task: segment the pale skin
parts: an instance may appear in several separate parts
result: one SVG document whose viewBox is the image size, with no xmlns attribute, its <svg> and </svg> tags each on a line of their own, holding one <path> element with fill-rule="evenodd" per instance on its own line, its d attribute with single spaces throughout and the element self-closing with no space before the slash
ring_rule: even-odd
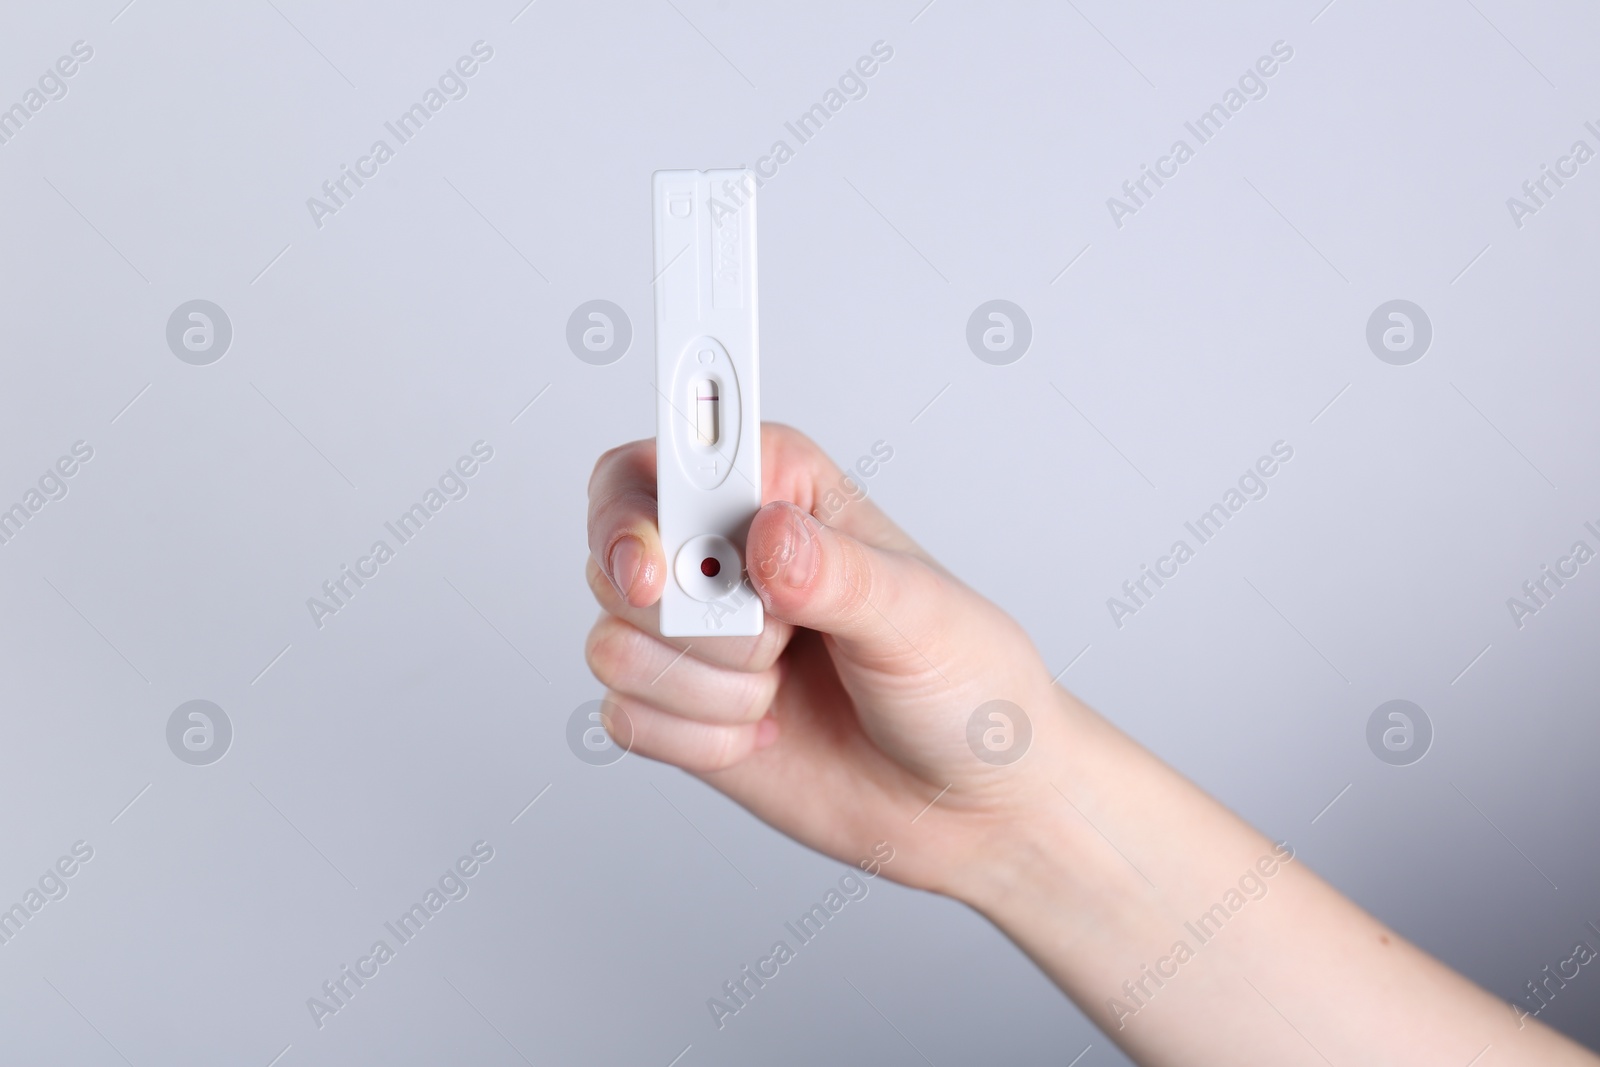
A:
<svg viewBox="0 0 1600 1067">
<path fill-rule="evenodd" d="M 638 441 L 602 455 L 590 483 L 588 581 L 603 610 L 586 643 L 589 665 L 626 717 L 608 716 L 608 729 L 634 753 L 689 770 L 785 834 L 837 860 L 854 865 L 887 841 L 895 853 L 882 875 L 963 901 L 993 922 L 1135 1061 L 1149 1065 L 1340 1064 L 1464 1066 L 1600 1064 L 1600 1058 L 1488 993 L 1388 929 L 1276 845 L 1057 685 L 1019 624 L 937 564 L 869 499 L 823 507 L 853 485 L 816 445 L 790 427 L 763 426 L 763 506 L 751 523 L 745 556 L 750 582 L 768 609 L 765 632 L 754 638 L 662 638 L 655 609 L 669 574 L 655 523 L 655 442 Z M 1027 753 L 1009 766 L 980 761 L 969 746 L 966 725 L 975 708 L 998 699 L 1017 704 L 1033 727 Z"/>
</svg>

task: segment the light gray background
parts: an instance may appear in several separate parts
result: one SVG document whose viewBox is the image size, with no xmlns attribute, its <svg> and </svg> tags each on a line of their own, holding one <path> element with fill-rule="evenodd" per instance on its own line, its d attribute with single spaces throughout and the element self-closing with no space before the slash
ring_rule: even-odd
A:
<svg viewBox="0 0 1600 1067">
<path fill-rule="evenodd" d="M 1016 950 L 962 906 L 878 882 L 720 1033 L 704 1003 L 846 869 L 783 839 L 689 777 L 635 758 L 591 768 L 563 740 L 571 709 L 600 694 L 580 651 L 595 609 L 583 580 L 585 481 L 599 451 L 652 432 L 649 172 L 753 162 L 878 39 L 895 57 L 760 193 L 764 412 L 803 428 L 846 464 L 882 438 L 896 450 L 870 490 L 929 550 L 1019 618 L 1069 686 L 1402 932 L 1508 1000 L 1600 920 L 1595 718 L 1600 565 L 1591 564 L 1520 631 L 1504 603 L 1598 519 L 1594 278 L 1600 162 L 1591 163 L 1519 231 L 1504 202 L 1600 118 L 1591 8 L 1481 1 L 1185 4 L 801 4 L 495 2 L 320 5 L 304 0 L 103 0 L 8 8 L 0 34 L 0 100 L 9 106 L 79 38 L 96 54 L 0 154 L 0 301 L 5 327 L 0 497 L 9 506 L 78 438 L 96 455 L 0 554 L 5 744 L 0 745 L 0 896 L 8 905 L 79 838 L 96 856 L 0 953 L 0 1025 L 8 1060 L 45 1064 L 607 1063 L 1067 1063 L 1125 1062 Z M 304 1003 L 479 838 L 497 855 L 428 929 L 319 1032 Z M 496 450 L 469 489 L 319 631 L 304 603 L 479 438 Z M 1256 501 L 1120 631 L 1104 603 L 1279 438 L 1296 454 Z M 1137 216 L 1116 229 L 1104 203 L 1281 38 L 1295 57 Z M 495 58 L 319 232 L 304 204 L 480 38 Z M 1367 715 L 1393 697 L 1422 705 L 1437 735 L 1420 764 L 1390 768 L 1366 748 Z M 1365 346 L 1367 315 L 1394 297 L 1426 308 L 1436 337 L 1420 363 L 1389 367 Z M 1035 340 L 1020 363 L 991 367 L 965 347 L 967 315 L 993 297 L 1025 307 Z M 165 746 L 168 714 L 197 697 L 226 708 L 236 736 L 220 763 L 190 767 Z M 563 343 L 568 314 L 597 297 L 627 309 L 636 337 L 615 365 L 585 365 Z M 235 339 L 220 363 L 190 367 L 165 346 L 168 314 L 195 297 L 226 308 Z M 1586 968 L 1543 1017 L 1600 1045 L 1600 977 Z"/>
</svg>

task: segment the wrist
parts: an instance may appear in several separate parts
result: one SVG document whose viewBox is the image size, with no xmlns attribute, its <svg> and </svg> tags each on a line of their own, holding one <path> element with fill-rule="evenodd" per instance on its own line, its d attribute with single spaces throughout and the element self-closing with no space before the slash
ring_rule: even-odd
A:
<svg viewBox="0 0 1600 1067">
<path fill-rule="evenodd" d="M 1061 921 L 1091 923 L 1133 901 L 1144 901 L 1154 890 L 1134 860 L 1106 834 L 1110 809 L 1125 809 L 1125 785 L 1133 783 L 1149 757 L 1124 735 L 1062 690 L 1053 686 L 1034 723 L 1033 747 L 1015 767 L 1019 773 L 1008 800 L 985 816 L 969 854 L 955 866 L 948 892 L 1009 932 L 1018 925 L 1037 926 L 1041 913 L 1048 912 Z"/>
<path fill-rule="evenodd" d="M 953 894 L 990 920 L 1035 960 L 1080 1007 L 1104 1005 L 1128 979 L 1186 935 L 1184 920 L 1207 911 L 1223 888 L 1239 885 L 1240 870 L 1251 870 L 1271 844 L 1159 759 L 1064 692 L 1059 714 L 1036 726 L 1039 758 L 1019 794 L 1027 800 L 999 819 L 972 863 L 964 865 Z M 1034 759 L 1031 751 L 1018 766 Z"/>
</svg>

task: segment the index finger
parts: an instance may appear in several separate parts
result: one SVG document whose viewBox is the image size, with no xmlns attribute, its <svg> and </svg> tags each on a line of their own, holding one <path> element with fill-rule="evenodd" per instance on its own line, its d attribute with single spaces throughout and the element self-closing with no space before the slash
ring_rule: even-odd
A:
<svg viewBox="0 0 1600 1067">
<path fill-rule="evenodd" d="M 611 449 L 599 458 L 589 483 L 588 540 L 593 558 L 624 600 L 633 607 L 648 607 L 659 599 L 667 572 L 657 524 L 656 469 L 656 448 L 654 439 L 644 439 Z"/>
</svg>

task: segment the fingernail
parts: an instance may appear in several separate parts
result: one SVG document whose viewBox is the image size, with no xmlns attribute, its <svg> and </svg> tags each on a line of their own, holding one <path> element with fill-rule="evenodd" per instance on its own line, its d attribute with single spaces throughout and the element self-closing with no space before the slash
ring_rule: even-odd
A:
<svg viewBox="0 0 1600 1067">
<path fill-rule="evenodd" d="M 777 740 L 779 733 L 779 727 L 774 716 L 770 712 L 758 722 L 755 736 L 754 747 L 756 751 L 769 746 Z"/>
<path fill-rule="evenodd" d="M 609 576 L 620 595 L 626 600 L 629 590 L 637 577 L 643 558 L 643 544 L 636 536 L 628 535 L 619 539 L 611 550 L 608 566 Z"/>
<path fill-rule="evenodd" d="M 783 580 L 792 588 L 801 588 L 808 584 L 816 573 L 819 557 L 816 541 L 821 529 L 820 524 L 796 507 L 792 507 L 789 522 L 788 542 L 785 546 L 786 563 L 782 569 Z"/>
</svg>

